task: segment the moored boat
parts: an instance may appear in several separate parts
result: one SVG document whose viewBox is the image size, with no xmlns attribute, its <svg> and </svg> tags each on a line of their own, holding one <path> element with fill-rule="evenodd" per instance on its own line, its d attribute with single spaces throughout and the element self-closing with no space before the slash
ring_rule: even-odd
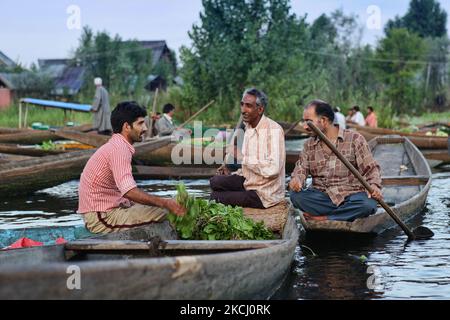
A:
<svg viewBox="0 0 450 320">
<path fill-rule="evenodd" d="M 381 167 L 384 201 L 390 205 L 403 222 L 407 221 L 423 210 L 431 184 L 431 170 L 423 156 L 414 144 L 406 137 L 394 136 L 386 136 L 384 137 L 378 137 L 370 141 L 369 145 L 375 158 Z M 377 213 L 366 218 L 357 219 L 353 222 L 337 221 L 316 221 L 306 220 L 302 212 L 300 214 L 300 222 L 307 232 L 339 232 L 365 234 L 377 234 L 382 232 L 397 225 L 384 209 L 379 208 Z"/>
<path fill-rule="evenodd" d="M 447 145 L 447 137 L 437 136 L 428 136 L 423 133 L 407 133 L 399 131 L 389 129 L 364 127 L 355 125 L 350 125 L 351 128 L 353 128 L 359 132 L 365 137 L 368 142 L 377 136 L 392 135 L 396 135 L 408 137 L 411 141 L 414 144 L 420 149 L 446 149 Z"/>
<path fill-rule="evenodd" d="M 256 241 L 188 241 L 178 240 L 168 222 L 143 227 L 96 238 L 77 241 L 62 245 L 6 251 L 0 252 L 0 299 L 7 299 L 254 299 L 267 299 L 280 287 L 291 266 L 298 240 L 298 230 L 292 210 L 286 211 L 286 222 L 278 240 Z M 76 272 L 80 275 L 77 288 Z"/>
<path fill-rule="evenodd" d="M 77 151 L 67 153 L 39 158 L 8 163 L 0 165 L 0 198 L 9 197 L 13 195 L 25 194 L 60 184 L 75 179 L 79 178 L 85 165 L 91 156 L 95 153 L 96 149 Z M 140 143 L 135 145 L 136 155 L 143 153 L 147 154 L 170 143 L 170 138 L 164 138 Z"/>
</svg>

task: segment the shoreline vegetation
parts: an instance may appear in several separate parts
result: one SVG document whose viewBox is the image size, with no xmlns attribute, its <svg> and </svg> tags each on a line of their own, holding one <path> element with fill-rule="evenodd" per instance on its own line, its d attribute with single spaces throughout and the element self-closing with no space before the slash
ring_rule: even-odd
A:
<svg viewBox="0 0 450 320">
<path fill-rule="evenodd" d="M 425 125 L 443 123 L 450 123 L 450 112 L 441 112 L 425 113 L 420 116 L 409 116 L 403 115 L 401 118 L 397 116 L 392 116 L 389 109 L 378 109 L 377 114 L 380 128 L 385 128 L 404 131 L 403 132 L 416 132 L 421 126 Z M 88 113 L 72 112 L 74 113 L 67 112 L 67 117 L 65 120 L 63 110 L 47 108 L 29 106 L 28 121 L 28 127 L 31 128 L 32 123 L 38 122 L 51 127 L 59 127 L 63 126 L 68 122 L 72 122 L 76 125 L 88 124 L 92 122 L 92 114 Z M 18 128 L 18 117 L 19 113 L 17 104 L 0 111 L 0 127 L 9 128 Z M 232 121 L 226 124 L 210 121 L 200 116 L 196 121 L 203 120 L 205 125 L 219 127 L 230 127 Z M 178 114 L 177 117 L 180 123 L 183 121 L 184 114 Z M 283 119 L 274 119 L 278 121 L 287 121 L 284 117 Z M 110 108 L 114 108 L 114 103 Z"/>
</svg>

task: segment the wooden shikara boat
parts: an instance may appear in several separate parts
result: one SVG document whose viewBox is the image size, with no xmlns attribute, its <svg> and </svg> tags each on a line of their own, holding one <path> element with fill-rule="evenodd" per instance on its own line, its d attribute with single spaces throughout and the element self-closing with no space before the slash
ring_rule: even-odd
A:
<svg viewBox="0 0 450 320">
<path fill-rule="evenodd" d="M 299 234 L 292 212 L 290 212 L 279 240 L 261 241 L 179 241 L 167 222 L 91 239 L 78 241 L 63 245 L 0 252 L 0 299 L 197 299 L 267 299 L 281 286 L 293 260 Z M 80 289 L 67 289 L 77 270 L 80 276 Z M 157 240 L 156 236 L 161 238 L 161 243 Z"/>
<path fill-rule="evenodd" d="M 435 136 L 428 136 L 422 133 L 406 133 L 399 131 L 389 129 L 379 128 L 372 128 L 353 125 L 348 126 L 355 129 L 359 132 L 365 137 L 368 142 L 377 136 L 392 135 L 396 135 L 408 137 L 411 141 L 414 144 L 420 149 L 447 149 L 447 137 Z"/>
<path fill-rule="evenodd" d="M 95 153 L 96 149 L 76 151 L 57 155 L 9 163 L 0 165 L 0 198 L 9 197 L 13 195 L 25 194 L 57 185 L 80 177 L 83 169 L 90 157 Z M 135 145 L 136 155 L 144 154 L 148 155 L 155 150 L 170 143 L 170 138 L 164 138 L 140 143 Z"/>
<path fill-rule="evenodd" d="M 54 131 L 47 131 L 27 129 L 6 129 L 6 128 L 1 131 L 5 133 L 0 134 L 0 143 L 6 143 L 21 144 L 25 145 L 30 144 L 39 144 L 45 141 L 53 140 L 53 141 L 59 138 Z M 92 125 L 84 125 L 76 127 L 65 127 L 60 130 L 69 130 L 79 132 L 84 132 L 88 131 L 92 129 Z"/>
<path fill-rule="evenodd" d="M 369 145 L 375 158 L 381 167 L 381 171 L 383 184 L 383 194 L 385 202 L 389 204 L 403 222 L 407 221 L 422 211 L 425 205 L 428 193 L 431 186 L 431 170 L 423 156 L 414 144 L 406 137 L 392 136 L 387 136 L 383 137 L 378 137 L 370 141 Z M 306 220 L 302 212 L 300 218 L 301 223 L 307 232 L 315 232 L 319 231 L 334 232 L 357 233 L 361 234 L 380 233 L 390 228 L 397 226 L 393 219 L 386 213 L 384 209 L 379 208 L 376 214 L 363 219 L 357 219 L 353 222 L 333 221 L 326 221 L 322 222 Z"/>
</svg>

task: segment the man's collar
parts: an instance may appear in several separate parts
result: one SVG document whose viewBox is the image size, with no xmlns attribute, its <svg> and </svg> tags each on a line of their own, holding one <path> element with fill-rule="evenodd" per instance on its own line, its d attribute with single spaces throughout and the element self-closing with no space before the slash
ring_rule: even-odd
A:
<svg viewBox="0 0 450 320">
<path fill-rule="evenodd" d="M 170 115 L 166 114 L 163 115 L 166 117 L 171 123 L 172 121 L 172 117 Z"/>
<path fill-rule="evenodd" d="M 336 126 L 339 128 L 338 135 L 338 139 L 344 140 L 344 129 L 339 126 Z M 313 141 L 313 145 L 315 145 L 319 143 L 321 139 L 317 136 L 315 136 Z"/>
<path fill-rule="evenodd" d="M 259 122 L 258 121 L 258 125 L 254 128 L 253 128 L 247 123 L 245 124 L 246 130 L 250 129 L 254 129 L 255 131 L 259 131 L 259 130 L 267 120 L 267 117 L 263 114 Z"/>
<path fill-rule="evenodd" d="M 112 138 L 114 139 L 118 139 L 119 141 L 123 141 L 127 146 L 131 153 L 134 154 L 135 152 L 135 148 L 129 142 L 122 134 L 118 133 L 119 134 L 113 134 Z"/>
</svg>

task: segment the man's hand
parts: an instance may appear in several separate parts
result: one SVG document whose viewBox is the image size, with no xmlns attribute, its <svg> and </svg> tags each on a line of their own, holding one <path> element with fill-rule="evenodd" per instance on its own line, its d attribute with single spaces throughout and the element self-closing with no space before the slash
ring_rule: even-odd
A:
<svg viewBox="0 0 450 320">
<path fill-rule="evenodd" d="M 368 192 L 367 192 L 369 199 L 372 198 L 378 201 L 383 200 L 383 196 L 380 189 L 376 186 L 373 185 L 371 186 L 373 190 L 372 194 L 371 194 Z"/>
<path fill-rule="evenodd" d="M 223 175 L 227 176 L 231 174 L 231 173 L 228 167 L 224 164 L 222 165 L 221 165 L 218 169 L 216 173 L 216 175 Z"/>
<path fill-rule="evenodd" d="M 178 216 L 184 216 L 186 213 L 186 209 L 180 205 L 174 200 L 170 199 L 167 199 L 164 205 L 164 207 L 170 211 Z"/>
<path fill-rule="evenodd" d="M 290 190 L 291 190 L 295 192 L 300 192 L 302 188 L 302 186 L 299 178 L 295 177 L 293 177 L 290 182 L 289 185 Z"/>
</svg>

